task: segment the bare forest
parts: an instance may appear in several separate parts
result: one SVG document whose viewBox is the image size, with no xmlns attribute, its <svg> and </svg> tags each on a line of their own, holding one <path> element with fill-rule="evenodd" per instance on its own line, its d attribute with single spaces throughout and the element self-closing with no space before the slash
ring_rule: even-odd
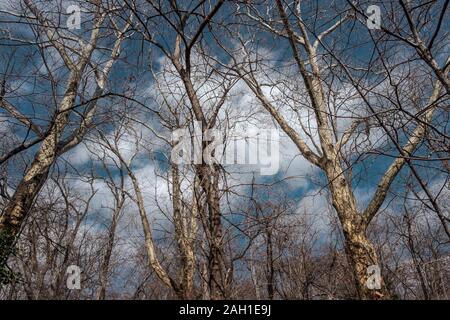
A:
<svg viewBox="0 0 450 320">
<path fill-rule="evenodd" d="M 450 121 L 450 0 L 366 0 L 0 0 L 0 299 L 154 299 L 211 300 L 234 299 L 281 300 L 390 299 L 450 300 Z"/>
</svg>

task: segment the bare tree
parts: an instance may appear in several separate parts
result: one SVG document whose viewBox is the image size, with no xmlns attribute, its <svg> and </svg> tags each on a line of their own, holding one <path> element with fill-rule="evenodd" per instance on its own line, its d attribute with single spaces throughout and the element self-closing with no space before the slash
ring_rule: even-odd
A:
<svg viewBox="0 0 450 320">
<path fill-rule="evenodd" d="M 25 170 L 23 178 L 17 185 L 13 195 L 0 219 L 0 231 L 2 247 L 0 261 L 2 268 L 6 264 L 16 238 L 31 208 L 36 197 L 42 188 L 46 180 L 50 169 L 60 155 L 71 149 L 79 143 L 92 123 L 97 109 L 97 101 L 105 92 L 107 78 L 113 64 L 119 56 L 121 44 L 129 27 L 129 22 L 123 27 L 115 26 L 113 34 L 115 39 L 113 45 L 110 49 L 110 58 L 104 63 L 93 67 L 95 74 L 95 89 L 91 99 L 78 104 L 77 99 L 84 88 L 82 85 L 85 75 L 90 72 L 88 66 L 95 63 L 92 57 L 102 37 L 101 28 L 109 17 L 114 27 L 115 21 L 109 15 L 114 8 L 103 8 L 98 1 L 93 3 L 91 9 L 93 21 L 89 38 L 86 42 L 82 37 L 73 37 L 60 34 L 61 30 L 57 23 L 58 19 L 47 18 L 45 13 L 40 9 L 38 5 L 29 0 L 25 0 L 22 16 L 28 20 L 28 25 L 37 35 L 38 48 L 43 54 L 44 61 L 47 47 L 52 48 L 57 51 L 68 73 L 67 81 L 62 98 L 58 99 L 58 93 L 54 91 L 55 105 L 47 107 L 54 111 L 47 129 L 42 129 L 29 118 L 19 111 L 20 107 L 12 105 L 6 98 L 7 93 L 3 92 L 1 102 L 2 108 L 18 121 L 26 125 L 37 137 L 39 144 L 39 149 L 35 152 L 34 159 Z M 69 126 L 70 119 L 76 111 L 83 106 L 77 126 Z M 6 153 L 2 158 L 7 159 L 18 151 L 13 150 Z"/>
<path fill-rule="evenodd" d="M 348 10 L 342 12 L 341 17 L 335 15 L 333 24 L 319 33 L 305 21 L 301 2 L 287 3 L 281 0 L 277 0 L 274 5 L 268 4 L 279 15 L 274 18 L 260 13 L 259 7 L 250 5 L 243 8 L 243 15 L 247 20 L 256 21 L 257 28 L 267 30 L 276 38 L 287 39 L 293 60 L 302 78 L 308 107 L 312 110 L 316 129 L 311 134 L 311 127 L 296 129 L 283 114 L 265 88 L 271 79 L 264 78 L 258 66 L 259 52 L 252 52 L 252 43 L 255 39 L 248 40 L 241 36 L 242 58 L 237 57 L 236 53 L 226 50 L 233 60 L 235 72 L 241 77 L 284 132 L 293 140 L 302 156 L 323 171 L 327 178 L 332 203 L 339 217 L 345 239 L 346 250 L 352 264 L 359 296 L 363 298 L 379 298 L 385 295 L 383 289 L 371 290 L 367 287 L 369 265 L 378 265 L 378 259 L 374 246 L 367 237 L 366 231 L 370 223 L 382 205 L 394 180 L 406 163 L 407 157 L 413 153 L 424 138 L 427 126 L 431 121 L 442 94 L 442 84 L 440 80 L 435 81 L 428 101 L 421 108 L 420 121 L 409 135 L 407 143 L 398 146 L 398 155 L 383 175 L 374 194 L 364 210 L 358 209 L 351 181 L 351 169 L 347 168 L 346 161 L 341 151 L 349 141 L 361 123 L 360 119 L 355 120 L 342 135 L 336 134 L 336 123 L 340 116 L 329 109 L 332 84 L 328 82 L 330 72 L 333 72 L 333 67 L 328 67 L 321 55 L 326 54 L 337 60 L 338 65 L 354 86 L 363 104 L 369 108 L 369 116 L 374 118 L 379 126 L 386 128 L 384 121 L 377 113 L 367 97 L 369 90 L 361 88 L 361 81 L 355 79 L 348 67 L 330 51 L 325 39 L 347 21 L 351 20 L 353 16 Z M 276 82 L 268 86 L 277 86 Z M 312 10 L 309 6 L 305 10 Z"/>
<path fill-rule="evenodd" d="M 190 111 L 193 115 L 191 121 L 201 122 L 202 142 L 202 151 L 207 150 L 209 143 L 206 138 L 207 130 L 215 127 L 219 112 L 225 101 L 229 88 L 226 84 L 219 96 L 214 98 L 214 104 L 204 102 L 194 79 L 194 71 L 196 67 L 193 63 L 196 54 L 201 54 L 205 64 L 212 58 L 202 54 L 207 48 L 203 35 L 222 6 L 226 2 L 220 0 L 215 2 L 204 2 L 197 4 L 181 4 L 175 1 L 164 4 L 153 1 L 147 1 L 147 12 L 139 8 L 138 3 L 131 4 L 130 8 L 134 13 L 144 39 L 161 50 L 165 57 L 170 60 L 183 86 L 184 93 L 188 98 Z M 205 221 L 207 239 L 209 243 L 208 265 L 208 286 L 211 299 L 224 298 L 224 284 L 225 276 L 222 256 L 223 248 L 223 237 L 219 190 L 220 168 L 218 164 L 209 165 L 205 163 L 203 158 L 202 163 L 195 165 L 195 172 L 205 198 L 208 217 Z M 170 43 L 159 41 L 160 37 L 164 38 L 168 31 L 177 35 Z M 153 13 L 161 17 L 152 21 L 147 18 Z M 205 75 L 205 81 L 209 77 Z"/>
<path fill-rule="evenodd" d="M 66 1 L 23 0 L 0 2 L 0 171 L 0 298 L 20 299 L 448 299 L 450 294 L 448 119 L 450 61 L 447 0 L 331 1 L 286 1 L 200 0 L 196 1 L 116 0 L 74 1 L 71 14 Z M 269 177 L 248 163 L 256 159 L 276 162 L 280 170 Z M 67 267 L 75 265 L 80 271 L 80 290 L 69 290 Z M 277 129 L 277 136 L 262 147 L 260 130 L 254 146 L 255 130 Z M 373 4 L 380 10 L 382 20 L 371 25 Z"/>
</svg>

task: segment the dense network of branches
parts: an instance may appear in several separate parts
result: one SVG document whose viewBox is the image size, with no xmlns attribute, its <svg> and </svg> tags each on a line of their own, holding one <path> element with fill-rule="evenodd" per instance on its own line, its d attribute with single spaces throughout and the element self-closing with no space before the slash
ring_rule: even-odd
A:
<svg viewBox="0 0 450 320">
<path fill-rule="evenodd" d="M 450 299 L 449 107 L 450 95 L 450 1 L 389 0 L 381 1 L 224 0 L 93 0 L 87 1 L 1 0 L 0 11 L 0 299 Z M 204 157 L 187 163 L 176 162 L 183 137 Z M 255 149 L 251 141 L 267 131 L 276 132 L 264 147 Z M 79 286 L 73 284 L 73 267 L 80 271 Z M 279 171 L 265 175 L 261 167 L 272 165 Z M 223 150 L 210 151 L 217 141 Z"/>
</svg>

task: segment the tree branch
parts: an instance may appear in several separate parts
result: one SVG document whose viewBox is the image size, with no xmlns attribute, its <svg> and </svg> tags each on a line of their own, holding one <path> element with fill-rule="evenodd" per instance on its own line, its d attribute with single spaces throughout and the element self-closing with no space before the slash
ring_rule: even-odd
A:
<svg viewBox="0 0 450 320">
<path fill-rule="evenodd" d="M 442 86 L 441 82 L 436 81 L 431 97 L 429 99 L 428 104 L 433 106 L 432 108 L 428 108 L 427 112 L 422 117 L 423 122 L 419 123 L 412 134 L 409 138 L 408 141 L 401 150 L 402 157 L 397 158 L 390 166 L 380 181 L 371 201 L 363 213 L 363 223 L 367 226 L 376 214 L 386 198 L 390 186 L 406 162 L 409 156 L 413 153 L 424 136 L 426 131 L 426 125 L 423 123 L 427 123 L 431 121 L 433 114 L 437 107 L 436 101 L 438 100 Z"/>
</svg>

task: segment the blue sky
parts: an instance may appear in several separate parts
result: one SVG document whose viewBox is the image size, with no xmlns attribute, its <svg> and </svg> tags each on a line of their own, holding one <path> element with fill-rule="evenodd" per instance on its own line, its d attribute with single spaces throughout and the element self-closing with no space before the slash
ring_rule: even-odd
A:
<svg viewBox="0 0 450 320">
<path fill-rule="evenodd" d="M 159 110 L 158 97 L 155 88 L 155 80 L 149 71 L 149 65 L 153 66 L 162 82 L 164 71 L 174 71 L 158 49 L 144 41 L 136 34 L 124 43 L 123 58 L 114 66 L 108 85 L 109 91 L 124 94 L 133 93 L 133 98 L 144 104 L 146 108 L 131 101 L 127 102 L 135 112 L 136 118 L 158 132 L 170 135 L 170 131 L 164 132 L 155 114 L 148 109 Z M 4 74 L 8 55 L 13 55 L 13 64 L 7 97 L 14 105 L 19 105 L 22 112 L 44 127 L 51 118 L 50 112 L 55 106 L 51 98 L 52 86 L 44 74 L 39 74 L 43 63 L 35 46 L 6 46 L 7 42 L 2 40 L 0 71 Z M 283 155 L 280 172 L 274 176 L 260 176 L 257 168 L 242 168 L 242 172 L 234 172 L 230 180 L 234 184 L 249 183 L 255 174 L 256 182 L 269 185 L 278 182 L 271 190 L 282 190 L 288 199 L 297 202 L 299 212 L 312 195 L 318 198 L 310 204 L 312 210 L 323 216 L 328 210 L 325 176 L 301 157 L 293 144 L 284 135 L 281 151 Z M 166 174 L 168 167 L 162 155 L 170 150 L 144 126 L 136 122 L 134 129 L 144 135 L 139 155 L 133 164 L 144 190 L 149 211 L 154 219 L 164 220 L 163 214 L 155 214 L 156 200 L 165 201 L 166 209 L 171 209 L 166 181 L 157 177 L 157 173 Z M 260 32 L 252 45 L 263 53 L 263 59 L 274 80 L 285 78 L 291 82 L 288 89 L 300 97 L 301 93 L 295 91 L 303 88 L 298 72 L 292 65 L 292 55 L 287 41 L 275 39 L 267 33 Z M 349 22 L 343 25 L 336 36 L 324 41 L 355 67 L 363 66 L 376 56 L 370 35 L 362 24 Z M 353 166 L 353 184 L 358 205 L 361 209 L 367 204 L 378 182 L 394 158 L 371 153 L 363 155 Z M 259 111 L 254 121 L 262 127 L 275 126 L 248 89 L 240 82 L 224 109 L 233 113 Z M 95 152 L 81 145 L 59 160 L 61 164 L 66 161 L 77 170 L 87 172 L 95 165 Z M 341 88 L 343 115 L 353 112 L 358 115 L 367 115 L 367 110 L 358 99 L 346 102 L 346 90 L 353 91 L 349 84 L 340 79 L 335 86 Z M 45 55 L 58 79 L 55 90 L 59 96 L 63 92 L 67 71 L 54 51 L 46 50 Z M 372 128 L 369 134 L 376 139 L 367 145 L 368 150 L 375 148 L 395 156 L 396 152 L 379 128 Z M 427 167 L 436 165 L 428 162 L 418 163 L 422 175 L 430 178 L 430 185 L 442 184 L 444 174 Z M 393 64 L 407 58 L 413 53 L 410 49 L 393 42 L 390 48 L 395 53 L 388 62 Z M 114 108 L 118 108 L 126 102 L 119 98 L 101 100 L 99 119 L 111 112 L 110 104 L 115 104 Z M 161 22 L 154 25 L 160 33 L 156 38 L 173 44 L 174 32 Z M 403 194 L 404 179 L 410 171 L 405 167 L 392 186 L 392 194 Z M 299 122 L 293 116 L 291 102 L 281 102 L 279 106 L 287 117 L 292 117 L 292 125 L 298 128 Z M 23 25 L 8 24 L 16 35 L 30 38 L 34 35 Z M 24 164 L 13 164 L 8 169 L 12 180 L 21 179 Z M 421 102 L 427 101 L 432 82 L 427 77 L 423 82 Z M 218 60 L 229 61 L 217 46 L 204 44 Z M 362 79 L 368 83 L 381 82 L 384 76 L 373 72 Z M 323 18 L 323 23 L 318 23 L 316 31 L 324 30 L 336 20 L 332 16 Z M 110 200 L 105 190 L 93 209 L 93 214 Z M 11 130 L 16 129 L 15 136 L 18 142 L 27 132 L 23 127 L 7 124 Z M 126 153 L 134 151 L 134 141 L 123 141 L 122 151 Z M 91 71 L 85 96 L 92 93 L 93 79 Z M 105 61 L 104 52 L 98 50 L 94 56 L 95 61 Z M 326 50 L 321 50 L 321 62 L 326 64 L 330 61 Z M 110 124 L 101 126 L 107 135 L 114 132 L 114 126 Z M 427 72 L 427 67 L 418 62 L 414 71 Z M 30 160 L 38 145 L 24 153 Z M 441 125 L 438 118 L 446 116 L 444 110 L 435 117 L 436 124 Z M 242 193 L 249 194 L 249 187 L 235 187 Z M 287 93 L 279 90 L 272 95 L 274 99 Z M 424 146 L 416 153 L 423 155 L 430 151 Z M 363 146 L 366 139 L 353 141 L 354 145 Z M 301 110 L 303 119 L 310 115 L 310 110 Z M 199 91 L 209 93 L 210 88 L 198 86 Z M 211 42 L 212 38 L 206 31 L 204 42 Z M 224 40 L 225 45 L 237 45 L 232 41 Z M 304 12 L 307 17 L 311 12 L 311 23 L 313 8 Z M 342 118 L 343 128 L 348 124 L 348 119 Z M 405 141 L 406 137 L 400 132 L 400 140 Z M 102 177 L 104 173 L 98 168 L 97 174 Z M 262 200 L 267 200 L 269 196 L 263 193 Z M 5 117 L 4 111 L 0 109 L 0 117 Z M 77 120 L 78 116 L 73 113 L 72 120 Z M 293 176 L 299 176 L 283 181 L 278 181 Z M 448 124 L 442 129 L 448 133 Z M 242 204 L 236 196 L 236 204 Z M 398 203 L 391 206 L 394 211 Z M 241 207 L 235 207 L 238 214 Z M 385 202 L 390 203 L 391 195 Z M 236 215 L 237 222 L 242 216 Z M 326 235 L 326 225 L 322 230 Z M 98 188 L 105 188 L 99 183 Z M 440 61 L 444 56 L 438 55 Z M 404 124 L 409 128 L 412 124 Z M 327 74 L 327 80 L 332 76 Z M 167 83 L 166 89 L 171 89 Z"/>
</svg>

